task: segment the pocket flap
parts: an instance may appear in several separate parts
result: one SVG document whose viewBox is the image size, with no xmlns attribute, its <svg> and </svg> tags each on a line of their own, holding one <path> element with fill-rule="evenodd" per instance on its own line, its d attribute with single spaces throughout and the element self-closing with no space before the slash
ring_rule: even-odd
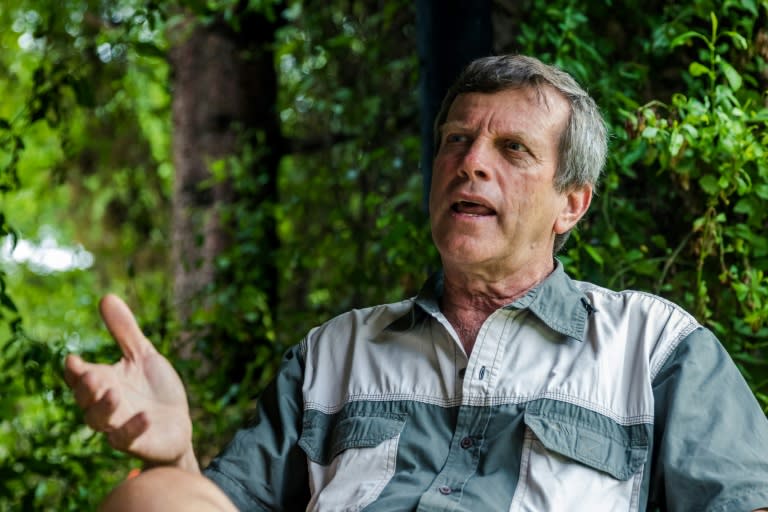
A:
<svg viewBox="0 0 768 512">
<path fill-rule="evenodd" d="M 603 416 L 592 413 L 602 418 L 595 426 L 575 421 L 571 418 L 551 415 L 543 415 L 536 412 L 526 411 L 524 419 L 525 423 L 547 449 L 600 471 L 604 472 L 619 480 L 627 480 L 639 470 L 646 461 L 648 448 L 647 425 L 621 425 Z"/>
<path fill-rule="evenodd" d="M 333 417 L 324 416 L 328 421 L 308 421 L 304 423 L 301 436 L 298 443 L 312 461 L 322 465 L 328 465 L 332 459 L 345 450 L 352 448 L 365 448 L 377 446 L 384 441 L 396 437 L 402 431 L 405 421 L 404 417 L 397 415 L 387 415 L 383 416 L 350 416 L 333 421 Z"/>
</svg>

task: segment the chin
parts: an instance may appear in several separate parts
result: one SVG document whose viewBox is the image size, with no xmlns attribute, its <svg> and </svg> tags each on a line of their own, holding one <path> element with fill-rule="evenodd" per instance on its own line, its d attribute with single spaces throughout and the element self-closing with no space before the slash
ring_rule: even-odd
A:
<svg viewBox="0 0 768 512">
<path fill-rule="evenodd" d="M 455 244 L 457 245 L 438 246 L 438 250 L 444 263 L 466 266 L 467 265 L 475 265 L 482 266 L 491 259 L 486 247 L 481 250 L 472 245 L 462 244 Z"/>
</svg>

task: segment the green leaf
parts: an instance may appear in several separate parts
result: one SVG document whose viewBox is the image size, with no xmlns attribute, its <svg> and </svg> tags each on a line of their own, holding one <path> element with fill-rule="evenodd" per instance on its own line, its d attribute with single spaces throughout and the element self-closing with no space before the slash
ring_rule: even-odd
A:
<svg viewBox="0 0 768 512">
<path fill-rule="evenodd" d="M 709 68 L 698 62 L 695 61 L 690 64 L 688 69 L 690 74 L 695 77 L 710 73 L 709 72 Z"/>
<path fill-rule="evenodd" d="M 649 126 L 645 128 L 644 129 L 642 133 L 642 137 L 647 138 L 653 138 L 657 136 L 659 131 L 658 128 Z"/>
<path fill-rule="evenodd" d="M 651 236 L 651 240 L 654 245 L 660 248 L 664 248 L 667 247 L 667 242 L 664 236 L 660 234 L 659 234 Z"/>
<path fill-rule="evenodd" d="M 643 252 L 638 249 L 631 249 L 626 253 L 625 257 L 627 261 L 635 262 L 645 258 L 645 256 Z"/>
<path fill-rule="evenodd" d="M 602 266 L 604 264 L 604 260 L 600 254 L 593 246 L 587 244 L 583 246 L 585 250 L 592 259 L 597 263 Z"/>
<path fill-rule="evenodd" d="M 12 299 L 8 295 L 4 293 L 0 293 L 0 305 L 5 308 L 12 312 L 17 313 L 18 311 L 16 306 Z"/>
<path fill-rule="evenodd" d="M 147 57 L 162 58 L 166 58 L 166 52 L 160 49 L 157 45 L 147 42 L 134 42 L 134 48 L 137 54 Z"/>
<path fill-rule="evenodd" d="M 740 74 L 729 63 L 725 61 L 720 61 L 720 67 L 728 82 L 730 87 L 735 91 L 740 89 L 742 85 L 742 78 Z"/>
<path fill-rule="evenodd" d="M 705 36 L 697 32 L 693 31 L 688 31 L 679 35 L 672 40 L 669 45 L 671 49 L 686 43 L 694 38 L 698 38 L 702 39 L 707 42 L 709 41 Z"/>
<path fill-rule="evenodd" d="M 699 133 L 696 127 L 688 123 L 685 123 L 681 125 L 681 130 L 685 131 L 688 135 L 690 138 L 694 139 L 698 138 L 699 134 Z"/>
<path fill-rule="evenodd" d="M 732 31 L 727 31 L 722 34 L 729 36 L 732 40 L 737 49 L 744 50 L 748 49 L 748 43 L 746 39 L 740 34 Z"/>
<path fill-rule="evenodd" d="M 750 115 L 746 122 L 755 123 L 768 122 L 768 109 L 762 109 L 757 112 Z"/>
<path fill-rule="evenodd" d="M 711 175 L 706 175 L 699 179 L 699 186 L 708 194 L 711 195 L 716 195 L 719 193 L 720 189 L 717 178 Z"/>
<path fill-rule="evenodd" d="M 743 214 L 751 216 L 755 210 L 754 208 L 753 201 L 749 198 L 743 198 L 738 201 L 734 207 L 734 212 Z"/>
<path fill-rule="evenodd" d="M 768 360 L 763 357 L 757 357 L 753 355 L 746 352 L 739 352 L 733 354 L 733 358 L 737 360 L 747 362 L 751 364 L 758 365 L 764 365 L 768 364 Z"/>
<path fill-rule="evenodd" d="M 749 11 L 750 14 L 756 17 L 758 14 L 758 8 L 756 2 L 753 0 L 740 0 L 739 5 L 743 8 Z"/>
<path fill-rule="evenodd" d="M 670 138 L 669 149 L 670 154 L 674 156 L 678 154 L 685 140 L 683 135 L 679 131 L 675 131 Z"/>
</svg>

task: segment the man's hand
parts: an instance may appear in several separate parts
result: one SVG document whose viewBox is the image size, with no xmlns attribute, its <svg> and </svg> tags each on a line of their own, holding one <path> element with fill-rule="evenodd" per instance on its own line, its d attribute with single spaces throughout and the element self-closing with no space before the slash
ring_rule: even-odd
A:
<svg viewBox="0 0 768 512">
<path fill-rule="evenodd" d="M 74 393 L 77 403 L 84 411 L 86 424 L 95 430 L 105 432 L 111 445 L 115 448 L 140 458 L 152 465 L 173 465 L 199 473 L 192 446 L 192 429 L 185 389 L 177 373 L 166 359 L 158 353 L 152 344 L 142 333 L 131 311 L 123 301 L 114 295 L 107 295 L 100 302 L 100 311 L 104 322 L 121 349 L 123 356 L 117 363 L 110 365 L 88 363 L 75 355 L 68 355 L 65 365 L 65 380 Z"/>
</svg>

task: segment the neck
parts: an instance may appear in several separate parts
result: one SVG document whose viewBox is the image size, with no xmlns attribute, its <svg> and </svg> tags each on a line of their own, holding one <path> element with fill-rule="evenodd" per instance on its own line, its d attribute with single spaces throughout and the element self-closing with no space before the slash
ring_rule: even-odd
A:
<svg viewBox="0 0 768 512">
<path fill-rule="evenodd" d="M 553 262 L 549 267 L 532 272 L 520 272 L 501 279 L 489 279 L 485 276 L 454 271 L 448 267 L 444 271 L 444 288 L 441 300 L 441 310 L 456 331 L 468 356 L 470 354 L 481 326 L 493 312 L 519 298 L 549 275 L 555 267 Z"/>
</svg>

